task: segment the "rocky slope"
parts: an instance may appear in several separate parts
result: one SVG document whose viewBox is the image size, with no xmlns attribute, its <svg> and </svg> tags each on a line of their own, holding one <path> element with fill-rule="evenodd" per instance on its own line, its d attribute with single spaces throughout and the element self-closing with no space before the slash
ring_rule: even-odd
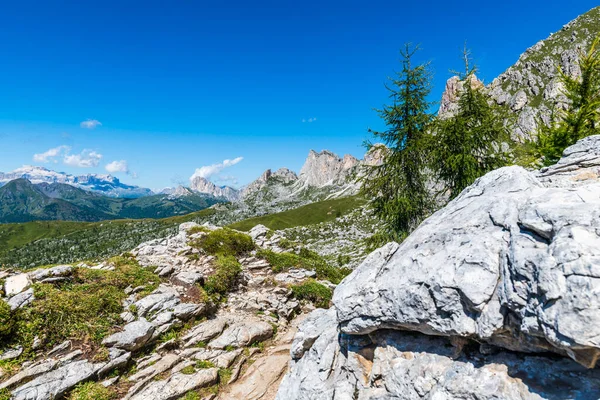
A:
<svg viewBox="0 0 600 400">
<path fill-rule="evenodd" d="M 494 99 L 500 104 L 507 104 L 518 116 L 518 121 L 515 133 L 518 137 L 528 137 L 535 135 L 538 119 L 548 122 L 553 106 L 561 107 L 565 100 L 558 77 L 558 67 L 571 76 L 577 76 L 581 73 L 577 63 L 579 50 L 586 51 L 594 38 L 600 34 L 600 7 L 596 7 L 567 24 L 559 31 L 553 34 L 548 38 L 539 42 L 523 53 L 515 64 L 497 78 L 488 86 Z"/>
<path fill-rule="evenodd" d="M 509 399 L 596 399 L 600 397 L 600 370 L 596 366 L 600 353 L 600 284 L 598 278 L 600 238 L 600 135 L 584 139 L 565 151 L 563 159 L 555 166 L 532 174 L 519 167 L 507 167 L 492 172 L 479 179 L 452 202 L 429 218 L 400 245 L 391 243 L 374 252 L 335 289 L 332 309 L 315 311 L 300 327 L 292 345 L 290 370 L 280 387 L 278 399 Z"/>
<path fill-rule="evenodd" d="M 86 174 L 87 175 L 76 176 L 60 172 L 56 172 L 43 167 L 31 166 L 25 166 L 8 173 L 4 173 L 0 172 L 0 187 L 13 179 L 26 179 L 35 184 L 44 183 L 59 183 L 68 184 L 86 190 L 102 194 L 111 197 L 136 198 L 154 194 L 150 189 L 127 185 L 121 182 L 116 178 L 110 175 Z"/>
<path fill-rule="evenodd" d="M 335 272 L 312 256 L 307 256 L 264 226 L 256 226 L 248 236 L 215 227 L 184 222 L 175 235 L 143 243 L 128 254 L 98 264 L 84 263 L 31 270 L 26 272 L 0 269 L 0 395 L 0 399 L 39 400 L 62 398 L 85 388 L 90 393 L 110 393 L 113 398 L 143 400 L 206 399 L 272 400 L 286 371 L 292 341 L 298 324 L 314 306 L 294 294 L 295 287 Z M 290 260 L 302 261 L 305 256 L 308 269 L 293 268 Z M 80 314 L 88 307 L 93 307 L 102 301 L 100 313 Z M 331 282 L 321 281 L 321 291 L 330 292 Z M 63 306 L 70 298 L 75 303 Z M 83 386 L 88 381 L 99 383 Z M 100 398 L 88 393 L 88 398 Z"/>
<path fill-rule="evenodd" d="M 593 39 L 600 34 L 600 7 L 596 7 L 567 24 L 563 28 L 546 39 L 540 41 L 523 53 L 516 63 L 486 86 L 491 96 L 498 104 L 505 105 L 516 114 L 516 125 L 513 132 L 516 139 L 532 138 L 536 135 L 539 122 L 548 123 L 553 109 L 563 108 L 566 103 L 558 68 L 572 76 L 579 76 L 578 51 L 587 51 Z M 442 118 L 450 116 L 457 108 L 458 95 L 464 84 L 455 76 L 448 79 L 440 104 L 438 115 Z M 471 84 L 476 86 L 484 84 L 475 77 Z"/>
</svg>

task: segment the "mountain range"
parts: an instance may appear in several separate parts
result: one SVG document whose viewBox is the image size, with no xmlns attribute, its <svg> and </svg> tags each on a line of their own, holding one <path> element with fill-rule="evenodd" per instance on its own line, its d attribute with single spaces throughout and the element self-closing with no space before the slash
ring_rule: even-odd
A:
<svg viewBox="0 0 600 400">
<path fill-rule="evenodd" d="M 11 223 L 44 220 L 96 221 L 127 218 L 160 218 L 186 214 L 207 208 L 222 201 L 209 195 L 197 193 L 190 193 L 184 196 L 172 196 L 165 194 L 154 195 L 137 198 L 115 198 L 84 190 L 68 184 L 43 182 L 35 184 L 26 179 L 19 178 L 11 181 L 0 188 L 0 223 Z"/>
<path fill-rule="evenodd" d="M 152 195 L 152 190 L 122 183 L 119 179 L 110 175 L 92 174 L 88 174 L 76 176 L 60 172 L 53 171 L 44 167 L 34 166 L 24 166 L 8 173 L 4 173 L 0 172 L 0 186 L 16 179 L 25 179 L 35 184 L 44 183 L 59 183 L 66 184 L 110 197 L 135 198 Z"/>
</svg>

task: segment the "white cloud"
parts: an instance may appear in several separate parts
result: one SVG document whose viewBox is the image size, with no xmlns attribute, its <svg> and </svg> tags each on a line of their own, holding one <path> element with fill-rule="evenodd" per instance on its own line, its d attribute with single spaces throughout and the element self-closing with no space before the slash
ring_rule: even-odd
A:
<svg viewBox="0 0 600 400">
<path fill-rule="evenodd" d="M 311 117 L 313 118 L 303 119 L 302 118 L 302 122 L 305 123 L 311 123 L 316 121 L 318 119 L 315 117 Z"/>
<path fill-rule="evenodd" d="M 65 154 L 63 161 L 64 164 L 70 166 L 83 168 L 96 167 L 99 163 L 103 156 L 97 152 L 88 150 L 84 150 L 79 154 L 72 155 L 70 154 Z"/>
<path fill-rule="evenodd" d="M 114 161 L 106 165 L 105 168 L 109 173 L 117 173 L 119 172 L 128 174 L 129 172 L 128 164 L 126 160 L 121 160 L 119 161 Z"/>
<path fill-rule="evenodd" d="M 194 173 L 190 178 L 190 181 L 197 177 L 201 177 L 207 179 L 216 174 L 220 172 L 224 169 L 232 166 L 242 161 L 244 157 L 238 157 L 234 159 L 227 159 L 220 163 L 210 165 L 201 167 L 196 169 Z"/>
<path fill-rule="evenodd" d="M 80 123 L 80 127 L 82 128 L 89 129 L 94 129 L 99 126 L 102 126 L 102 123 L 100 121 L 93 119 L 88 119 Z"/>
<path fill-rule="evenodd" d="M 57 163 L 57 157 L 68 154 L 70 150 L 70 146 L 62 145 L 57 147 L 50 149 L 43 153 L 34 154 L 33 159 L 36 162 L 45 163 L 52 162 Z"/>
</svg>

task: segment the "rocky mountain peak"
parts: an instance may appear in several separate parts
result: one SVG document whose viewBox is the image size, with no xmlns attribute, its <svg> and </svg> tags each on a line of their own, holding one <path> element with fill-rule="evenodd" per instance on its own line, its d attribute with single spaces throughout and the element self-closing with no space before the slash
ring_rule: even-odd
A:
<svg viewBox="0 0 600 400">
<path fill-rule="evenodd" d="M 240 192 L 237 190 L 228 186 L 218 186 L 212 182 L 203 177 L 199 176 L 195 176 L 191 182 L 190 188 L 195 191 L 199 193 L 203 193 L 215 197 L 225 198 L 229 201 L 233 201 L 238 200 L 240 196 Z"/>
<path fill-rule="evenodd" d="M 170 199 L 171 198 L 177 198 L 186 196 L 193 195 L 193 191 L 190 189 L 181 185 L 179 185 L 168 193 Z"/>
<path fill-rule="evenodd" d="M 292 171 L 287 168 L 284 167 L 279 169 L 272 174 L 272 176 L 281 179 L 284 183 L 288 183 L 296 181 L 298 177 L 295 172 Z"/>
<path fill-rule="evenodd" d="M 459 76 L 453 76 L 447 80 L 440 104 L 438 115 L 441 118 L 447 118 L 453 115 L 457 111 L 459 95 L 464 89 L 465 82 L 460 80 Z M 474 73 L 467 78 L 470 82 L 472 88 L 480 88 L 484 86 Z"/>
<path fill-rule="evenodd" d="M 359 166 L 359 160 L 350 155 L 345 155 L 342 159 L 330 151 L 324 150 L 318 153 L 311 149 L 308 156 L 299 174 L 299 179 L 304 185 L 308 186 L 321 187 L 341 182 L 346 179 L 355 166 Z"/>
</svg>

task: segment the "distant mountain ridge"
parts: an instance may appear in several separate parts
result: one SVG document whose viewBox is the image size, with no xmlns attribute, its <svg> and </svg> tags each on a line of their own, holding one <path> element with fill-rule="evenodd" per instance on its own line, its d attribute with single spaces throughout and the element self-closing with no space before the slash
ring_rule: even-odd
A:
<svg viewBox="0 0 600 400">
<path fill-rule="evenodd" d="M 4 173 L 0 172 L 0 186 L 16 179 L 25 179 L 35 184 L 42 183 L 57 183 L 68 184 L 88 191 L 100 193 L 106 196 L 120 198 L 137 198 L 155 194 L 149 189 L 122 183 L 119 179 L 110 175 L 88 174 L 76 176 L 62 172 L 53 171 L 44 167 L 34 166 L 24 166 L 8 173 Z"/>
<path fill-rule="evenodd" d="M 210 196 L 191 192 L 188 196 L 179 196 L 175 197 L 163 194 L 134 198 L 113 198 L 78 188 L 69 184 L 45 182 L 34 184 L 25 179 L 15 179 L 0 187 L 0 223 L 24 222 L 38 220 L 97 221 L 126 218 L 134 219 L 145 218 L 161 218 L 186 214 L 207 208 L 222 201 Z"/>
</svg>

